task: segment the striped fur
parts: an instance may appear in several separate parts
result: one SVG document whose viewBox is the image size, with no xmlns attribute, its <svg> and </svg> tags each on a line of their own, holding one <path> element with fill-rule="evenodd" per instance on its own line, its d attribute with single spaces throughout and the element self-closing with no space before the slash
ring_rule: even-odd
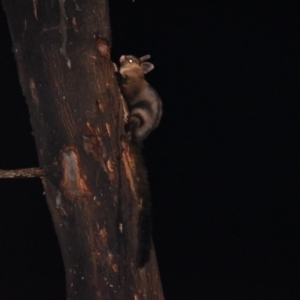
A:
<svg viewBox="0 0 300 300">
<path fill-rule="evenodd" d="M 139 59 L 133 56 L 127 56 L 123 55 L 120 59 L 121 89 L 123 95 L 127 103 L 129 110 L 129 118 L 126 130 L 131 136 L 134 141 L 139 142 L 145 139 L 159 124 L 162 113 L 162 105 L 161 100 L 157 93 L 148 83 L 144 78 L 145 74 L 151 71 L 154 67 L 151 63 L 143 61 L 151 57 L 148 55 Z"/>
</svg>

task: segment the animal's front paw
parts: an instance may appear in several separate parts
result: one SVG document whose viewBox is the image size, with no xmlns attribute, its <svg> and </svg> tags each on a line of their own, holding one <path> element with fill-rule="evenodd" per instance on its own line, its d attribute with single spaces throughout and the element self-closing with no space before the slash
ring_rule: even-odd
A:
<svg viewBox="0 0 300 300">
<path fill-rule="evenodd" d="M 117 73 L 119 71 L 117 66 L 114 62 L 113 64 L 115 73 Z"/>
<path fill-rule="evenodd" d="M 124 111 L 124 115 L 123 120 L 126 125 L 129 121 L 129 114 L 128 113 Z"/>
</svg>

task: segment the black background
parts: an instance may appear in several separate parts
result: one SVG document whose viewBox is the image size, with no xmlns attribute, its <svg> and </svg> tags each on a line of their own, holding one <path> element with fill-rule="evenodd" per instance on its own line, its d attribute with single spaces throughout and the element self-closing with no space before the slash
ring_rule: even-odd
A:
<svg viewBox="0 0 300 300">
<path fill-rule="evenodd" d="M 300 4 L 292 6 L 289 1 L 271 1 L 254 5 L 247 2 L 210 1 L 112 0 L 110 4 L 113 46 L 112 57 L 115 62 L 123 54 L 145 55 L 149 53 L 155 68 L 147 78 L 160 94 L 164 105 L 164 113 L 161 125 L 145 142 L 145 155 L 153 197 L 154 239 L 166 300 L 191 299 L 300 299 L 299 282 L 299 256 L 300 250 L 299 233 L 299 183 L 299 128 L 299 66 Z M 1 245 L 0 268 L 0 299 L 65 299 L 64 272 L 57 241 L 39 180 L 1 180 L 0 185 L 0 241 Z M 37 157 L 26 104 L 20 87 L 4 12 L 0 10 L 1 79 L 0 84 L 0 169 L 8 169 L 37 166 Z"/>
</svg>

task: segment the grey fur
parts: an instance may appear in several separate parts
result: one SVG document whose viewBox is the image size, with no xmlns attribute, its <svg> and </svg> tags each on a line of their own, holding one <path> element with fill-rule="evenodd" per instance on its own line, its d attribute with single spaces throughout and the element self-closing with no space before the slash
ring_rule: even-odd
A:
<svg viewBox="0 0 300 300">
<path fill-rule="evenodd" d="M 126 128 L 127 132 L 131 134 L 132 139 L 137 142 L 144 140 L 159 124 L 162 113 L 162 105 L 161 100 L 157 93 L 149 84 L 143 76 L 154 68 L 153 64 L 144 61 L 150 58 L 150 55 L 145 55 L 139 59 L 130 55 L 123 55 L 120 59 L 120 68 L 121 80 L 120 87 L 129 109 L 129 119 Z"/>
</svg>

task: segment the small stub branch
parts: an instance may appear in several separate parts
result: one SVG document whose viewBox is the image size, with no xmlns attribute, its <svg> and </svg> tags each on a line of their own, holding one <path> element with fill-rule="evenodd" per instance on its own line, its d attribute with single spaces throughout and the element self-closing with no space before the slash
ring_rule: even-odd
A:
<svg viewBox="0 0 300 300">
<path fill-rule="evenodd" d="M 45 173 L 43 169 L 41 168 L 25 168 L 27 169 L 8 170 L 0 170 L 0 179 L 8 179 L 27 178 L 32 178 L 41 177 L 45 176 Z"/>
</svg>

